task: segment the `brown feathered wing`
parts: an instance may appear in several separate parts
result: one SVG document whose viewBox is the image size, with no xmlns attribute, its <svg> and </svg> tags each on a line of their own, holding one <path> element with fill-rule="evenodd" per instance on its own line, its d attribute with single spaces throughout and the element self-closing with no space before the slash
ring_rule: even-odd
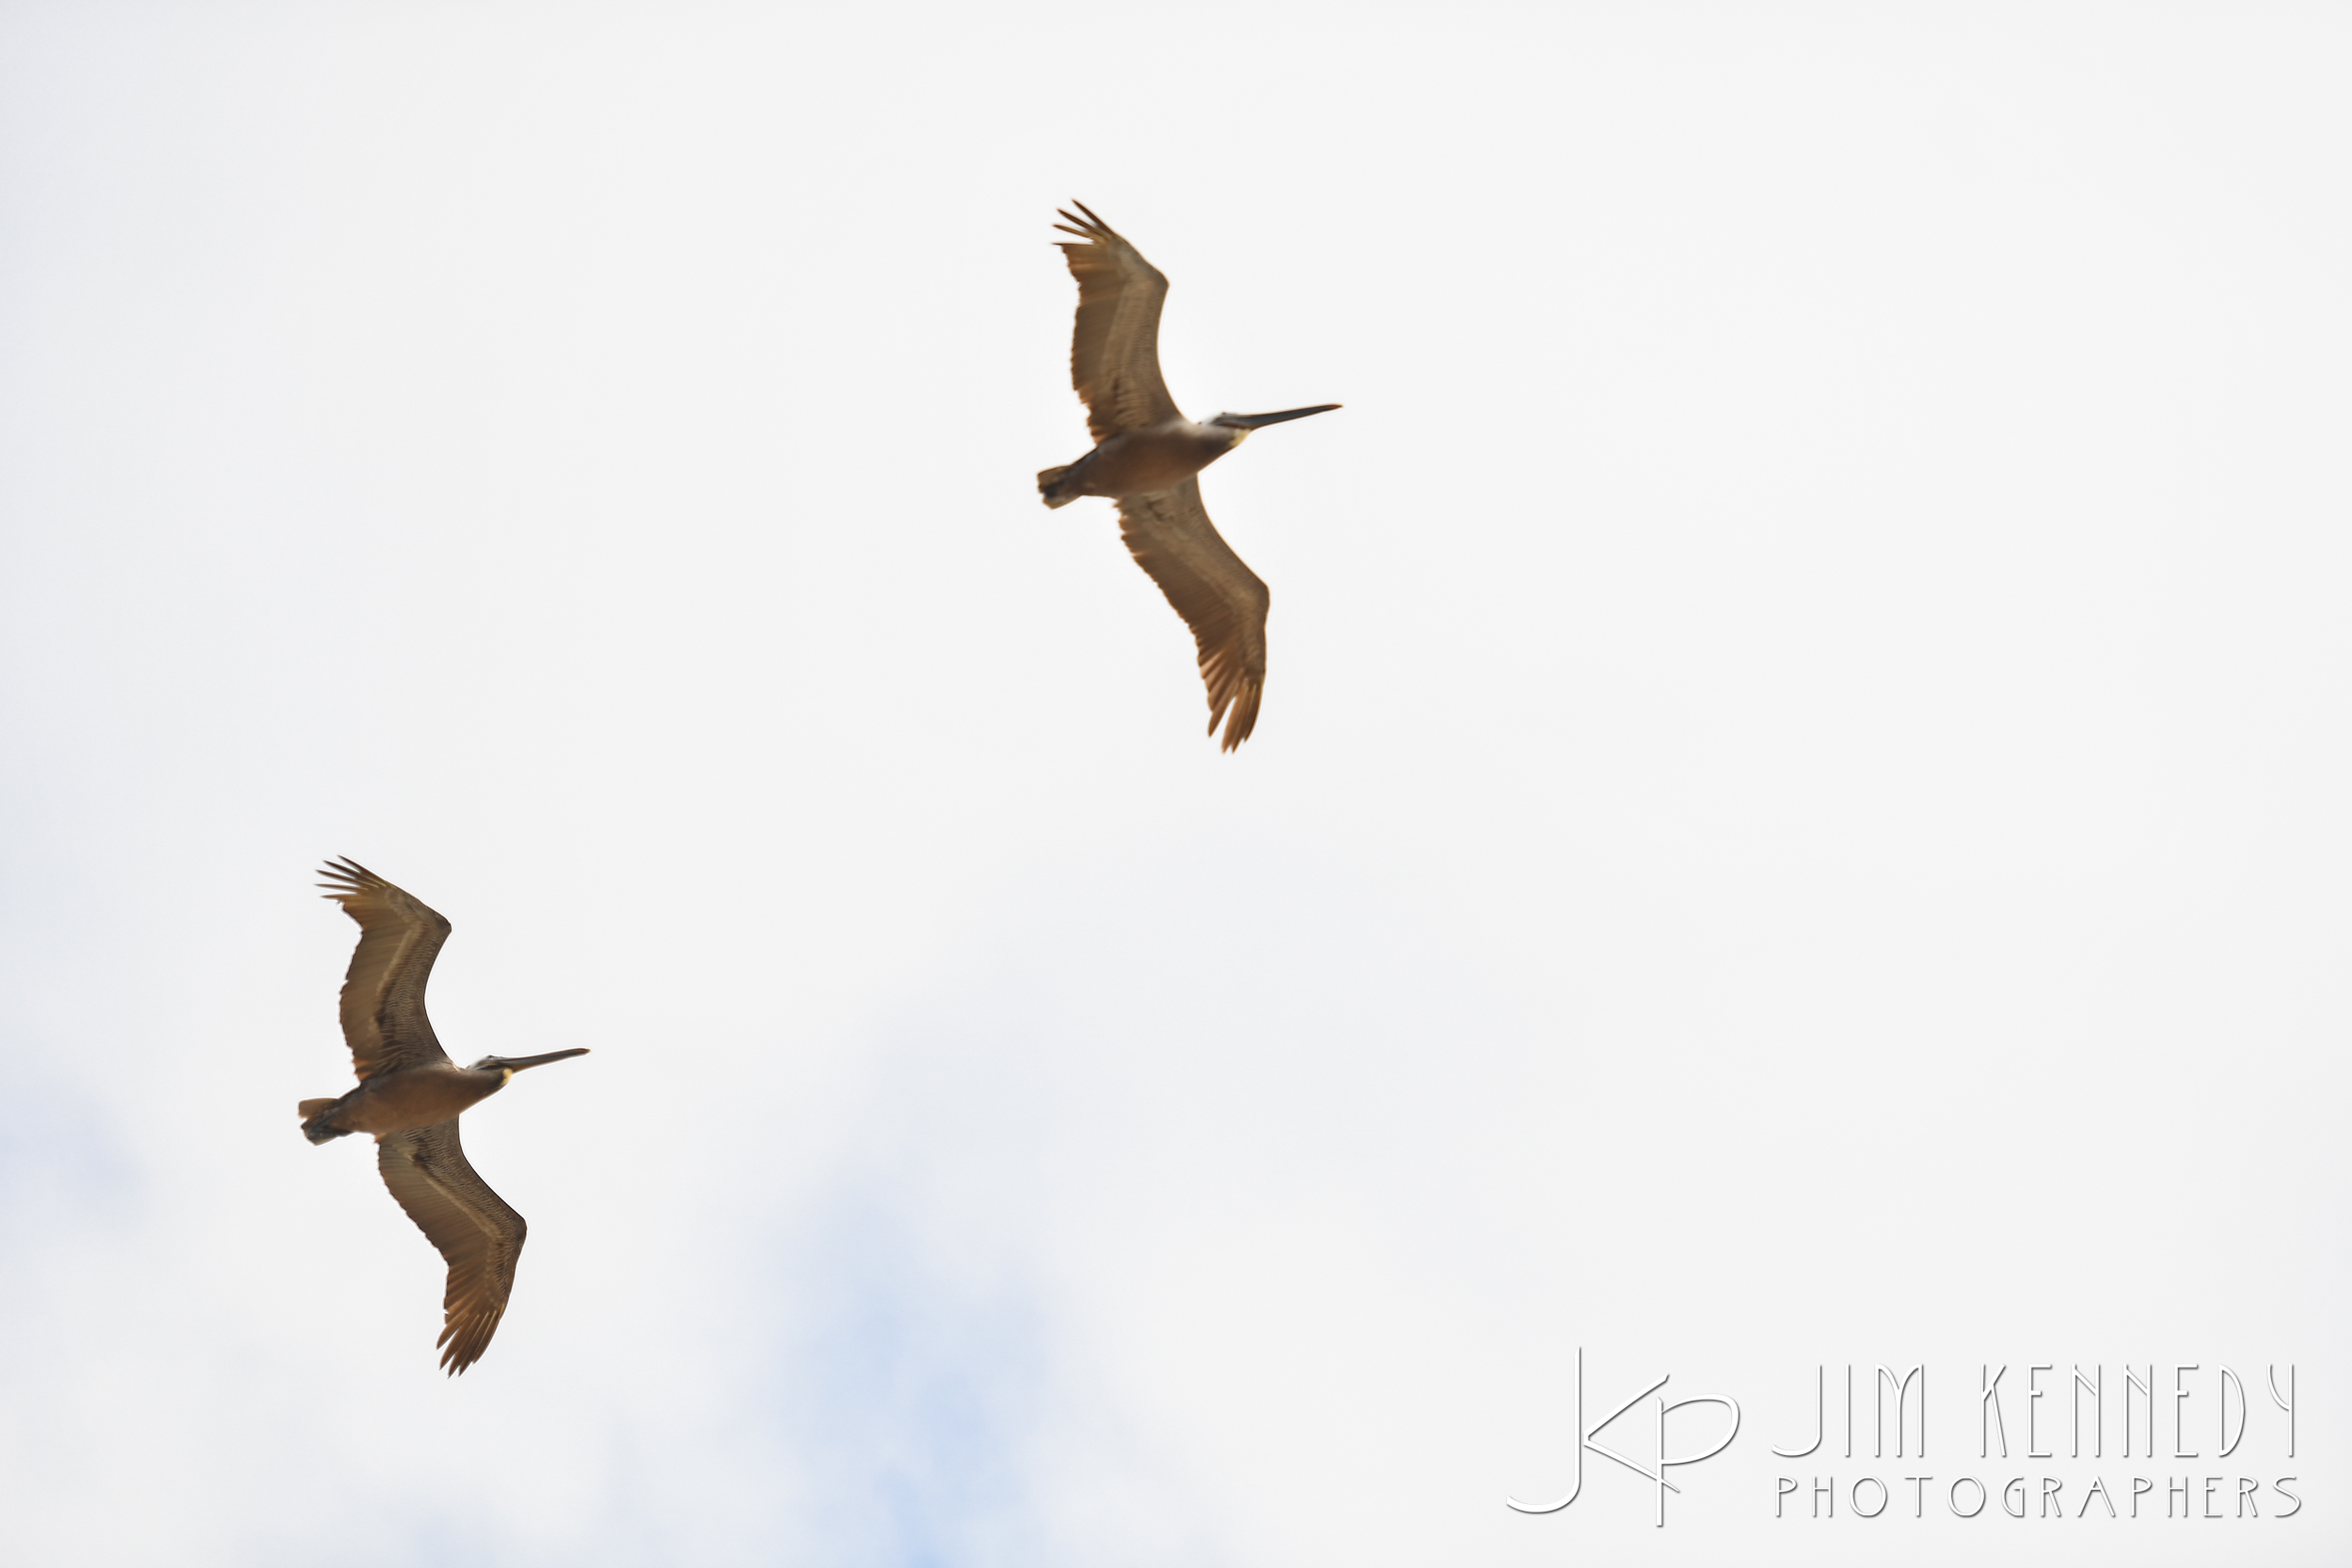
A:
<svg viewBox="0 0 2352 1568">
<path fill-rule="evenodd" d="M 1088 410 L 1089 432 L 1097 444 L 1121 432 L 1147 428 L 1181 417 L 1162 377 L 1155 346 L 1168 281 L 1135 247 L 1079 203 L 1080 216 L 1060 213 L 1070 222 L 1054 226 L 1089 243 L 1058 243 L 1080 290 L 1072 356 L 1073 384 Z"/>
<path fill-rule="evenodd" d="M 1205 511 L 1197 480 L 1189 479 L 1173 490 L 1119 499 L 1122 537 L 1137 563 L 1149 574 L 1194 633 L 1211 715 L 1208 729 L 1214 735 L 1221 719 L 1226 721 L 1221 749 L 1230 752 L 1249 736 L 1258 715 L 1266 671 L 1265 624 L 1271 596 L 1265 585 L 1220 537 Z"/>
<path fill-rule="evenodd" d="M 362 929 L 341 996 L 341 1020 L 358 1079 L 364 1081 L 384 1072 L 449 1059 L 435 1035 L 425 1010 L 425 990 L 433 963 L 452 927 L 446 919 L 406 892 L 346 859 L 329 863 L 322 873 L 327 896 L 339 902 Z"/>
<path fill-rule="evenodd" d="M 386 1136 L 378 1144 L 379 1171 L 393 1196 L 441 1254 L 448 1265 L 441 1364 L 452 1376 L 463 1371 L 484 1354 L 506 1307 L 527 1230 L 525 1219 L 483 1181 L 463 1155 L 456 1117 L 429 1126 Z"/>
</svg>

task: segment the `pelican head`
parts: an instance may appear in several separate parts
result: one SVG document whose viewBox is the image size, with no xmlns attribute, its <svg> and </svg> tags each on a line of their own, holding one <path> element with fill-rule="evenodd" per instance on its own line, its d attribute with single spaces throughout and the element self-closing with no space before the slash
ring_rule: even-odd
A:
<svg viewBox="0 0 2352 1568">
<path fill-rule="evenodd" d="M 516 1072 L 530 1068 L 590 1053 L 588 1048 L 572 1048 L 521 1058 L 508 1058 L 493 1055 L 484 1057 L 471 1065 L 470 1070 L 495 1072 L 501 1074 L 501 1085 Z"/>
<path fill-rule="evenodd" d="M 1236 447 L 1255 429 L 1336 409 L 1343 405 L 1325 404 L 1263 414 L 1245 414 L 1222 412 L 1209 421 L 1211 427 L 1233 432 L 1230 440 Z"/>
</svg>

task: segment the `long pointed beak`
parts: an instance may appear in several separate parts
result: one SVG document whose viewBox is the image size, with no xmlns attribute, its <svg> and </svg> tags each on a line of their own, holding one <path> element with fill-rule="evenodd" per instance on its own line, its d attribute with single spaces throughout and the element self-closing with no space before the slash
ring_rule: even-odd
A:
<svg viewBox="0 0 2352 1568">
<path fill-rule="evenodd" d="M 588 1048 L 574 1048 L 521 1058 L 502 1058 L 504 1066 L 516 1071 L 590 1053 Z"/>
<path fill-rule="evenodd" d="M 1337 409 L 1343 405 L 1325 404 L 1258 415 L 1223 414 L 1213 422 L 1222 425 L 1248 430 L 1252 430 Z"/>
</svg>

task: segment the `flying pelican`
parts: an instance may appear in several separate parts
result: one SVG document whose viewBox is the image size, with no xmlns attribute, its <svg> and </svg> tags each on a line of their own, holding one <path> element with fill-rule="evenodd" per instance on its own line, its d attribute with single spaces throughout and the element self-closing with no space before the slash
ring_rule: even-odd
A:
<svg viewBox="0 0 2352 1568">
<path fill-rule="evenodd" d="M 588 1053 L 582 1047 L 519 1058 L 486 1056 L 466 1069 L 453 1065 L 437 1041 L 425 1012 L 424 994 L 432 965 L 452 927 L 445 918 L 405 891 L 346 859 L 324 868 L 327 892 L 362 928 L 341 996 L 341 1019 L 360 1086 L 340 1098 L 300 1101 L 302 1130 L 314 1145 L 356 1132 L 375 1134 L 379 1172 L 391 1194 L 449 1263 L 440 1364 L 454 1376 L 482 1356 L 506 1307 L 527 1229 L 525 1220 L 483 1181 L 465 1158 L 457 1131 L 460 1114 L 501 1089 L 519 1070 Z"/>
<path fill-rule="evenodd" d="M 1073 383 L 1086 407 L 1095 448 L 1074 463 L 1041 471 L 1037 480 L 1046 506 L 1057 509 L 1084 495 L 1117 499 L 1125 545 L 1194 633 L 1210 709 L 1210 734 L 1229 713 L 1221 748 L 1230 752 L 1252 733 L 1263 689 L 1268 589 L 1218 535 L 1204 509 L 1196 475 L 1259 428 L 1335 409 L 1330 404 L 1257 415 L 1221 413 L 1205 425 L 1186 420 L 1172 402 L 1159 369 L 1155 338 L 1168 281 L 1131 245 L 1079 202 L 1079 217 L 1062 210 L 1057 229 L 1087 243 L 1057 242 L 1080 289 L 1072 358 Z"/>
</svg>

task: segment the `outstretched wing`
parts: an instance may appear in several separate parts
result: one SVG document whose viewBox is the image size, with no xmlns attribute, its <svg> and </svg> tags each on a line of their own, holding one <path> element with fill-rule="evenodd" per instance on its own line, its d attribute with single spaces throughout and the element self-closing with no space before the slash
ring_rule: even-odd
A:
<svg viewBox="0 0 2352 1568">
<path fill-rule="evenodd" d="M 1060 211 L 1067 223 L 1054 226 L 1089 243 L 1057 242 L 1080 288 L 1072 359 L 1073 386 L 1088 409 L 1089 432 L 1097 443 L 1121 432 L 1143 429 L 1181 417 L 1162 377 L 1156 349 L 1158 325 L 1168 281 L 1130 245 L 1082 204 L 1076 204 L 1083 218 Z"/>
<path fill-rule="evenodd" d="M 1240 559 L 1216 531 L 1203 506 L 1197 480 L 1189 478 L 1173 490 L 1120 498 L 1122 537 L 1138 564 L 1149 574 L 1194 633 L 1211 713 L 1208 730 L 1214 735 L 1221 719 L 1227 720 L 1221 749 L 1231 752 L 1250 736 L 1258 714 L 1266 671 L 1265 622 L 1271 596 L 1266 586 Z"/>
<path fill-rule="evenodd" d="M 525 1220 L 483 1181 L 464 1157 L 455 1117 L 440 1123 L 383 1137 L 378 1144 L 379 1172 L 393 1196 L 437 1248 L 449 1265 L 440 1363 L 452 1376 L 463 1371 L 484 1354 L 506 1307 L 527 1228 Z"/>
<path fill-rule="evenodd" d="M 324 867 L 326 896 L 339 901 L 362 929 L 341 996 L 341 1020 L 358 1079 L 364 1081 L 384 1072 L 449 1059 L 434 1034 L 425 1011 L 424 994 L 432 965 L 451 928 L 449 921 L 413 896 L 345 858 Z"/>
</svg>

